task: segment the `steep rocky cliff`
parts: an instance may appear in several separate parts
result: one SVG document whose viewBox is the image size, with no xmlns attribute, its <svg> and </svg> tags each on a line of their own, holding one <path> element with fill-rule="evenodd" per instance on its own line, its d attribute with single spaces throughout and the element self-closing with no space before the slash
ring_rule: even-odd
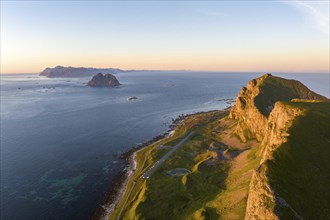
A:
<svg viewBox="0 0 330 220">
<path fill-rule="evenodd" d="M 254 138 L 261 142 L 266 131 L 268 117 L 274 106 L 275 102 L 280 101 L 289 101 L 296 98 L 300 99 L 321 100 L 326 100 L 326 98 L 310 90 L 300 82 L 295 80 L 289 80 L 273 76 L 270 74 L 264 74 L 264 75 L 256 79 L 251 80 L 247 85 L 248 86 L 242 88 L 237 97 L 236 102 L 231 111 L 229 117 L 238 120 L 238 124 L 235 132 L 243 142 Z"/>
<path fill-rule="evenodd" d="M 308 218 L 326 219 L 330 217 L 328 205 L 330 177 L 329 155 L 330 109 L 330 103 L 326 98 L 313 92 L 296 80 L 288 80 L 273 76 L 268 73 L 258 78 L 250 81 L 247 86 L 242 88 L 230 113 L 229 117 L 237 121 L 237 126 L 234 133 L 244 142 L 250 139 L 257 139 L 260 143 L 259 149 L 255 156 L 261 157 L 258 169 L 254 170 L 250 184 L 245 216 L 245 219 L 303 219 Z M 314 199 L 315 195 L 319 195 L 318 199 Z"/>
<path fill-rule="evenodd" d="M 275 103 L 275 106 L 273 110 L 270 114 L 267 121 L 267 127 L 265 128 L 266 132 L 265 133 L 262 141 L 260 145 L 261 149 L 262 158 L 261 163 L 267 160 L 272 160 L 272 154 L 281 144 L 286 142 L 289 135 L 288 130 L 291 126 L 293 122 L 298 116 L 303 114 L 304 110 L 303 108 L 294 107 L 279 101 Z"/>
<path fill-rule="evenodd" d="M 296 117 L 303 114 L 304 110 L 300 108 L 290 107 L 280 102 L 277 102 L 272 112 L 270 113 L 265 130 L 264 137 L 260 145 L 259 157 L 261 155 L 261 160 L 259 168 L 254 171 L 250 185 L 249 195 L 248 199 L 245 219 L 279 219 L 278 215 L 275 211 L 275 205 L 278 204 L 292 209 L 299 220 L 299 215 L 290 207 L 291 206 L 273 190 L 270 184 L 267 176 L 268 168 L 265 164 L 266 160 L 273 160 L 273 152 L 284 143 L 287 142 L 288 130 Z"/>
</svg>

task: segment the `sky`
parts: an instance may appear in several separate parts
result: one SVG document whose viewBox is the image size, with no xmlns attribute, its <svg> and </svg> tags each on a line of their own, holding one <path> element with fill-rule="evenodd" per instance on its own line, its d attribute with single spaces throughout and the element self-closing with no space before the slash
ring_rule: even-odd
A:
<svg viewBox="0 0 330 220">
<path fill-rule="evenodd" d="M 62 66 L 109 67 L 128 69 L 229 71 L 252 72 L 296 72 L 329 73 L 329 1 L 172 1 L 5 1 L 1 0 L 1 73 L 37 73 L 48 67 Z"/>
</svg>

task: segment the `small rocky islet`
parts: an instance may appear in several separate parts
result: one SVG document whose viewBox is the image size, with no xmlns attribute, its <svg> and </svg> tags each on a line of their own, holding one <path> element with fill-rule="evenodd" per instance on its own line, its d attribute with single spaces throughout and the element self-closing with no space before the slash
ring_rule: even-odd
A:
<svg viewBox="0 0 330 220">
<path fill-rule="evenodd" d="M 136 96 L 132 96 L 127 98 L 128 101 L 132 101 L 138 99 Z"/>
<path fill-rule="evenodd" d="M 121 85 L 118 80 L 114 75 L 110 74 L 106 74 L 98 73 L 97 75 L 93 76 L 91 80 L 89 81 L 88 81 L 87 85 L 93 87 L 117 87 L 117 86 Z"/>
</svg>

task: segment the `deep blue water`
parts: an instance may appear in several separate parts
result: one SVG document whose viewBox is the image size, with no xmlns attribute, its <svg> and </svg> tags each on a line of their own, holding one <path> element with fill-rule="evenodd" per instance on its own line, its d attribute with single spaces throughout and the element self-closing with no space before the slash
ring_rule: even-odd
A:
<svg viewBox="0 0 330 220">
<path fill-rule="evenodd" d="M 225 108 L 227 103 L 217 100 L 227 98 L 234 98 L 240 89 L 251 79 L 261 75 L 256 73 L 223 73 L 189 72 L 134 72 L 120 74 L 116 76 L 123 85 L 119 88 L 92 88 L 84 86 L 89 78 L 72 78 L 50 79 L 33 75 L 1 75 L 1 219 L 85 219 L 101 206 L 105 191 L 116 172 L 124 167 L 118 158 L 118 154 L 167 130 L 168 126 L 172 119 L 183 113 L 190 113 Z M 329 74 L 274 74 L 300 80 L 315 91 L 329 97 Z M 139 100 L 127 101 L 128 96 L 136 96 Z"/>
</svg>

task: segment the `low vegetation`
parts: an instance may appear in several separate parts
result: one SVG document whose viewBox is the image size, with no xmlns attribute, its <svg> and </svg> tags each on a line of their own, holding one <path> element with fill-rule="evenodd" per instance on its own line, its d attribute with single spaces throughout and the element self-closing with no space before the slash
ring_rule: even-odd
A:
<svg viewBox="0 0 330 220">
<path fill-rule="evenodd" d="M 124 207 L 123 202 L 128 194 L 127 192 L 110 217 L 112 220 L 121 213 L 121 219 L 225 219 L 229 216 L 235 216 L 244 217 L 249 184 L 252 170 L 258 166 L 258 159 L 255 155 L 257 145 L 252 149 L 245 144 L 242 150 L 240 144 L 230 146 L 223 143 L 223 137 L 218 133 L 233 126 L 226 127 L 225 123 L 228 112 L 214 111 L 216 112 L 205 113 L 188 117 L 176 130 L 175 135 L 152 145 L 138 152 L 136 157 L 138 164 L 136 172 L 132 175 L 128 189 L 135 183 L 135 185 Z M 143 173 L 152 165 L 162 157 L 170 148 L 158 146 L 173 146 L 185 137 L 188 132 L 193 130 L 196 133 L 189 139 L 170 157 L 159 168 L 148 180 L 140 178 Z M 192 171 L 184 175 L 172 176 L 167 172 L 177 168 L 181 168 Z M 238 156 L 233 159 L 225 159 L 219 154 L 224 154 L 226 147 L 228 156 L 231 152 L 234 156 Z M 139 167 L 145 161 L 144 167 Z M 222 118 L 222 122 L 218 120 Z M 232 135 L 228 133 L 227 136 Z"/>
</svg>

